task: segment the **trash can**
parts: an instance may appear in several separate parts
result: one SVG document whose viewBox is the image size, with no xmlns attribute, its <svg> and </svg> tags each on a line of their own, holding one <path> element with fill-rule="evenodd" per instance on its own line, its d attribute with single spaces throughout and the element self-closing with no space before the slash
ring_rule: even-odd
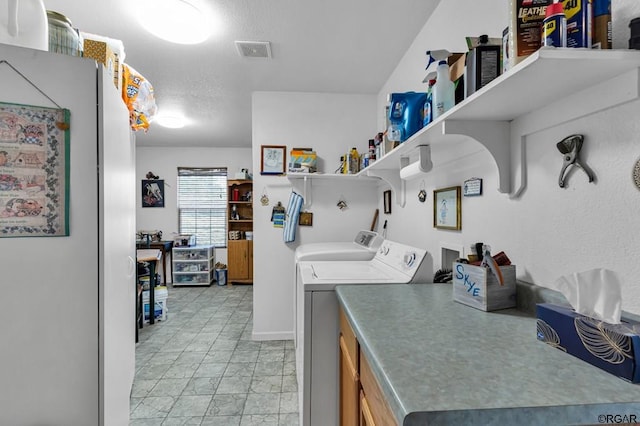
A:
<svg viewBox="0 0 640 426">
<path fill-rule="evenodd" d="M 215 269 L 215 278 L 217 282 L 217 285 L 222 286 L 226 285 L 227 283 L 227 269 Z"/>
</svg>

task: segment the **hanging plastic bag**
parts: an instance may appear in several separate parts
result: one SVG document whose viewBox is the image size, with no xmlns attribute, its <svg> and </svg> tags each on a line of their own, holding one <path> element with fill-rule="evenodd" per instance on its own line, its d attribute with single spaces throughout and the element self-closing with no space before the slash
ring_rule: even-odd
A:
<svg viewBox="0 0 640 426">
<path fill-rule="evenodd" d="M 155 102 L 153 85 L 133 68 L 123 63 L 123 76 L 122 97 L 130 113 L 130 122 L 131 128 L 135 131 L 142 129 L 146 132 L 157 111 L 157 107 Z"/>
</svg>

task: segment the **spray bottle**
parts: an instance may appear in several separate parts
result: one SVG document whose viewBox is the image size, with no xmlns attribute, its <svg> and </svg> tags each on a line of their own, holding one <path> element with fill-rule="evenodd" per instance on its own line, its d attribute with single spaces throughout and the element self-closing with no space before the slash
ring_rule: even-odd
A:
<svg viewBox="0 0 640 426">
<path fill-rule="evenodd" d="M 432 89 L 432 108 L 433 121 L 450 109 L 455 105 L 455 86 L 450 78 L 448 65 L 446 60 L 441 60 L 438 65 L 436 82 Z"/>
<path fill-rule="evenodd" d="M 433 117 L 432 112 L 432 89 L 436 81 L 436 73 L 433 72 L 428 74 L 425 80 L 428 80 L 428 87 L 423 112 L 423 128 L 432 122 Z"/>
</svg>

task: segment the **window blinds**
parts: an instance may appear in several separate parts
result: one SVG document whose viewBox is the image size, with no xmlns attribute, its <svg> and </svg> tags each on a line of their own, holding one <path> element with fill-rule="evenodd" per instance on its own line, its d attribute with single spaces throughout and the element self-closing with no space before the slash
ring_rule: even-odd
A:
<svg viewBox="0 0 640 426">
<path fill-rule="evenodd" d="M 179 233 L 196 235 L 196 244 L 201 245 L 213 244 L 217 247 L 226 247 L 227 189 L 227 168 L 190 168 L 178 167 L 178 185 Z"/>
</svg>

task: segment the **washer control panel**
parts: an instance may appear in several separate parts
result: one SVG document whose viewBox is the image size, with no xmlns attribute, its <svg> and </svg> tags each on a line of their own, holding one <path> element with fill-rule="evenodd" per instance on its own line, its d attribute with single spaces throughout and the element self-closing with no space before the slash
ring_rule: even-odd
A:
<svg viewBox="0 0 640 426">
<path fill-rule="evenodd" d="M 413 270 L 417 268 L 420 265 L 426 254 L 425 250 L 395 242 L 387 240 L 385 240 L 381 245 L 376 254 L 375 259 L 384 263 L 400 271 L 413 273 Z"/>
</svg>

